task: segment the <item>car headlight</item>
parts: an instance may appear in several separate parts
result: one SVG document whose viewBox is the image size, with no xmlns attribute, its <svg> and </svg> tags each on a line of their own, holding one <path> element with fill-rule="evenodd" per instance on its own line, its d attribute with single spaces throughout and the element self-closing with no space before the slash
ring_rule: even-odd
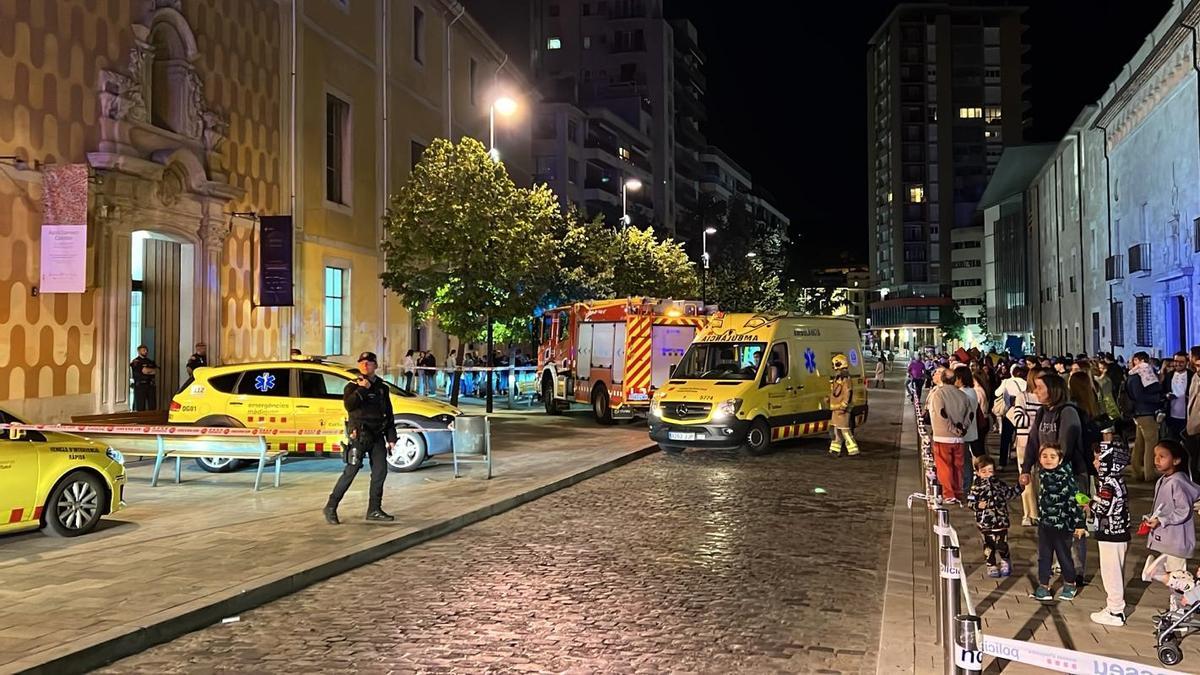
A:
<svg viewBox="0 0 1200 675">
<path fill-rule="evenodd" d="M 119 464 L 124 465 L 124 458 L 123 454 L 119 451 L 111 447 L 106 447 L 106 454 L 109 459 Z"/>
<path fill-rule="evenodd" d="M 743 400 L 739 398 L 731 398 L 717 404 L 715 408 L 713 417 L 719 419 L 733 417 L 739 410 Z"/>
<path fill-rule="evenodd" d="M 650 413 L 653 417 L 660 418 L 662 417 L 662 410 L 661 401 L 657 400 L 652 400 L 650 404 Z"/>
</svg>

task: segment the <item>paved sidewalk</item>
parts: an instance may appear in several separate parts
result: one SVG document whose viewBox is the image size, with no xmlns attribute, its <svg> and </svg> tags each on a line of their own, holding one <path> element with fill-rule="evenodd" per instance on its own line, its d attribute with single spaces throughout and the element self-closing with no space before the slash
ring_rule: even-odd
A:
<svg viewBox="0 0 1200 675">
<path fill-rule="evenodd" d="M 1089 614 L 1105 606 L 1105 593 L 1098 574 L 1098 554 L 1095 542 L 1090 542 L 1085 573 L 1088 583 L 1074 601 L 1043 604 L 1029 597 L 1036 584 L 1036 528 L 1020 527 L 1020 500 L 1010 503 L 1014 522 L 1009 539 L 1015 573 L 1007 579 L 988 579 L 982 556 L 982 547 L 971 510 L 955 508 L 951 510 L 952 524 L 958 532 L 971 595 L 982 621 L 984 634 L 1077 650 L 1160 667 L 1154 647 L 1152 616 L 1167 606 L 1169 592 L 1163 585 L 1142 583 L 1140 573 L 1147 556 L 1144 537 L 1133 537 L 1125 563 L 1128 624 L 1120 628 L 1101 626 L 1090 621 Z M 923 490 L 918 453 L 919 444 L 911 412 L 904 417 L 891 548 L 878 673 L 941 673 L 941 649 L 936 644 L 935 611 L 926 549 L 927 533 L 923 502 L 915 502 L 911 513 L 904 504 L 907 495 Z M 1133 522 L 1152 510 L 1153 485 L 1129 482 Z M 1014 674 L 1047 672 L 1031 666 L 986 658 L 984 672 Z M 1183 641 L 1184 662 L 1174 668 L 1182 672 L 1200 672 L 1200 641 Z M 997 474 L 1009 483 L 1016 483 L 1017 469 L 1012 465 Z M 996 435 L 989 439 L 995 455 Z M 1051 585 L 1057 590 L 1059 581 L 1054 578 Z"/>
<path fill-rule="evenodd" d="M 162 480 L 158 488 L 149 488 L 150 463 L 129 466 L 128 509 L 103 522 L 99 531 L 83 538 L 62 540 L 35 533 L 0 537 L 0 673 L 33 669 L 57 672 L 81 670 L 208 624 L 507 509 L 637 457 L 649 446 L 644 424 L 599 428 L 586 415 L 502 417 L 494 424 L 495 479 L 482 480 L 482 466 L 468 467 L 457 481 L 448 462 L 412 473 L 389 475 L 383 507 L 398 517 L 394 524 L 366 524 L 363 519 L 369 475 L 362 473 L 340 508 L 341 527 L 325 525 L 320 511 L 342 465 L 335 459 L 292 460 L 284 464 L 282 487 L 252 492 L 253 470 L 230 474 L 208 474 L 186 461 L 182 485 Z M 397 571 L 436 582 L 439 569 Z"/>
</svg>

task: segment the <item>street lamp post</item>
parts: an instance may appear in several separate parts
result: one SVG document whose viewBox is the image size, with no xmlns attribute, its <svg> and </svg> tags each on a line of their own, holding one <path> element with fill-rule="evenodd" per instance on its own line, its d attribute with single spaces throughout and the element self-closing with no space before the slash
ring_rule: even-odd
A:
<svg viewBox="0 0 1200 675">
<path fill-rule="evenodd" d="M 495 99 L 489 108 L 489 153 L 492 157 L 494 161 L 499 161 L 499 153 L 496 147 L 495 130 L 495 119 L 497 112 L 504 116 L 510 116 L 516 111 L 517 105 L 515 100 L 506 96 L 502 96 Z"/>
<path fill-rule="evenodd" d="M 707 236 L 715 234 L 717 232 L 716 228 L 710 226 L 705 229 L 702 234 L 702 304 L 707 305 L 707 291 L 706 287 L 707 275 L 710 263 L 710 258 L 707 252 Z"/>
<path fill-rule="evenodd" d="M 641 189 L 643 184 L 637 177 L 627 179 L 622 182 L 622 210 L 623 214 L 621 220 L 623 225 L 627 226 L 631 224 L 631 220 L 627 208 L 627 192 L 631 191 L 635 192 Z"/>
</svg>

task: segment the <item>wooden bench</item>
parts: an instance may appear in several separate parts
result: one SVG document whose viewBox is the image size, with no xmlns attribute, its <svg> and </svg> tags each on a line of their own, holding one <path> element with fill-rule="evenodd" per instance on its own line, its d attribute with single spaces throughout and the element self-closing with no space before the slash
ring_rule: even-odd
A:
<svg viewBox="0 0 1200 675">
<path fill-rule="evenodd" d="M 161 467 L 166 458 L 175 458 L 175 484 L 181 483 L 182 458 L 222 457 L 258 461 L 254 487 L 255 492 L 260 489 L 262 472 L 267 463 L 273 461 L 275 466 L 274 487 L 280 487 L 281 464 L 283 457 L 288 454 L 286 450 L 269 450 L 266 437 L 222 438 L 222 447 L 218 451 L 211 447 L 184 447 L 167 448 L 163 436 L 157 436 L 157 451 L 151 483 L 156 488 Z M 184 439 L 172 436 L 172 443 L 178 443 Z"/>
</svg>

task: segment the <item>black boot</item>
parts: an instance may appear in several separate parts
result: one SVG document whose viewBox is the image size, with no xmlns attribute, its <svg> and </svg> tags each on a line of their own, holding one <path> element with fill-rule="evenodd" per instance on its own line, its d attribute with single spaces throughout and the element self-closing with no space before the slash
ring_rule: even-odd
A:
<svg viewBox="0 0 1200 675">
<path fill-rule="evenodd" d="M 327 505 L 323 511 L 324 516 L 327 523 L 333 525 L 338 525 L 340 523 L 335 506 Z"/>
<path fill-rule="evenodd" d="M 366 521 L 381 522 L 391 522 L 395 520 L 393 516 L 386 513 L 380 509 L 373 509 L 366 516 Z"/>
</svg>

